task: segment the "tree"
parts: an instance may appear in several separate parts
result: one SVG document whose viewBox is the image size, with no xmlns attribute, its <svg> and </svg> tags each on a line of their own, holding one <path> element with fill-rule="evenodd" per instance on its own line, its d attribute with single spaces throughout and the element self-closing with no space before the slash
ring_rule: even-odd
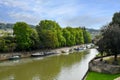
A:
<svg viewBox="0 0 120 80">
<path fill-rule="evenodd" d="M 64 28 L 63 31 L 63 36 L 65 37 L 66 41 L 66 46 L 70 46 L 77 45 L 85 43 L 84 42 L 83 30 L 80 28 L 76 28 L 66 27 L 68 28 Z M 87 35 L 86 38 L 88 37 Z M 86 32 L 87 32 L 87 31 L 86 30 Z"/>
<path fill-rule="evenodd" d="M 63 37 L 63 33 L 62 30 L 57 30 L 56 32 L 59 44 L 59 47 L 61 47 L 65 46 L 66 42 L 66 40 L 64 36 Z"/>
<path fill-rule="evenodd" d="M 41 47 L 44 48 L 42 47 L 47 48 L 51 48 L 49 47 L 53 48 L 58 47 L 62 45 L 61 41 L 64 42 L 64 38 L 62 37 L 61 33 L 59 33 L 61 34 L 57 33 L 61 31 L 60 25 L 59 27 L 59 24 L 54 21 L 50 20 L 43 20 L 39 23 L 40 24 L 36 26 L 36 31 L 38 32 L 39 38 L 41 42 Z M 59 42 L 60 40 L 60 44 Z"/>
<path fill-rule="evenodd" d="M 120 41 L 120 26 L 116 24 L 110 25 L 107 27 L 107 31 L 106 32 L 104 32 L 104 38 L 105 38 L 104 40 L 107 40 L 105 41 L 106 42 L 106 48 L 107 48 L 107 51 L 108 53 L 112 53 L 113 55 L 115 55 L 115 61 L 117 61 L 117 55 L 120 54 L 120 45 L 119 46 L 120 42 L 119 41 Z M 107 39 L 106 39 L 107 38 Z"/>
<path fill-rule="evenodd" d="M 63 30 L 63 35 L 66 40 L 66 42 L 65 46 L 72 46 L 73 44 L 72 40 L 71 39 L 71 35 L 70 30 L 69 32 L 66 28 L 64 29 Z"/>
<path fill-rule="evenodd" d="M 114 13 L 112 20 L 112 22 L 110 23 L 115 24 L 119 24 L 120 26 L 120 12 L 115 12 L 117 13 Z"/>
<path fill-rule="evenodd" d="M 74 45 L 76 45 L 76 40 L 75 42 L 76 36 L 75 28 L 67 27 L 66 28 L 70 33 L 70 40 L 71 46 Z M 71 44 L 71 42 L 72 42 L 72 43 Z"/>
<path fill-rule="evenodd" d="M 41 47 L 49 47 L 44 45 L 46 45 L 51 43 L 49 42 L 52 41 L 54 39 L 56 40 L 56 43 L 54 43 L 55 45 L 50 47 L 53 47 L 51 48 L 66 46 L 72 46 L 78 44 L 82 44 L 84 43 L 83 30 L 80 28 L 75 28 L 67 27 L 62 29 L 59 25 L 59 24 L 54 21 L 48 20 L 43 20 L 39 23 L 40 24 L 36 26 L 36 30 L 38 33 L 41 44 Z M 85 39 L 86 38 L 88 44 L 90 41 L 90 35 L 86 30 L 85 32 L 85 37 L 86 35 Z M 47 44 L 46 43 L 45 41 L 48 41 Z M 53 37 L 54 35 L 54 38 L 51 38 Z M 49 41 L 47 40 L 51 40 Z"/>
<path fill-rule="evenodd" d="M 30 38 L 32 42 L 31 48 L 34 49 L 38 49 L 40 47 L 40 43 L 38 34 L 36 30 L 35 29 L 31 29 L 31 33 Z"/>
<path fill-rule="evenodd" d="M 36 31 L 37 29 L 38 33 L 42 30 L 57 30 L 61 29 L 59 24 L 57 22 L 50 20 L 43 20 L 41 21 L 40 21 L 39 25 L 36 26 Z"/>
<path fill-rule="evenodd" d="M 90 43 L 91 42 L 91 38 L 90 33 L 86 31 L 86 28 L 83 28 L 83 31 L 84 43 Z"/>
<path fill-rule="evenodd" d="M 76 28 L 75 30 L 76 34 L 76 38 L 75 41 L 76 39 L 76 44 L 84 44 L 84 43 L 83 30 L 81 28 Z"/>
<path fill-rule="evenodd" d="M 55 32 L 53 32 L 50 30 L 43 30 L 41 34 L 41 37 L 43 42 L 42 43 L 42 47 L 44 48 L 48 48 L 49 49 L 58 47 L 59 43 L 58 42 L 57 34 L 56 36 Z"/>
<path fill-rule="evenodd" d="M 14 26 L 13 28 L 15 37 L 16 38 L 17 46 L 17 50 L 26 50 L 31 48 L 32 45 L 33 47 L 33 42 L 31 38 L 31 37 L 34 33 L 34 30 L 33 32 L 32 28 L 29 27 L 28 24 L 27 24 L 24 22 L 17 22 Z M 35 37 L 35 36 L 34 35 L 34 37 Z"/>
<path fill-rule="evenodd" d="M 14 37 L 10 36 L 3 36 L 1 37 L 0 38 L 0 51 L 3 52 L 13 52 L 14 51 L 16 47 L 16 43 L 15 42 Z"/>
<path fill-rule="evenodd" d="M 114 60 L 117 61 L 117 55 L 120 54 L 120 44 L 119 46 L 120 42 L 120 22 L 119 24 L 120 16 L 120 11 L 119 13 L 115 13 L 113 17 L 113 19 L 111 23 L 103 28 L 102 31 L 102 36 L 97 43 L 97 44 L 99 47 L 99 51 L 103 52 L 103 51 L 107 53 L 108 54 L 113 54 L 114 56 Z"/>
</svg>

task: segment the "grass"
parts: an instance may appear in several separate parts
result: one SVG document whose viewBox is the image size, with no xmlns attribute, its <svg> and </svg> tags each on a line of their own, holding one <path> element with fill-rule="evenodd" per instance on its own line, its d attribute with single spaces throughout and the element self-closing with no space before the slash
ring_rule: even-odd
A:
<svg viewBox="0 0 120 80">
<path fill-rule="evenodd" d="M 106 74 L 94 72 L 89 72 L 87 76 L 86 80 L 113 80 L 118 77 L 120 77 L 120 74 Z"/>
<path fill-rule="evenodd" d="M 95 72 L 89 72 L 86 78 L 86 80 L 113 80 L 118 77 L 120 77 L 120 74 L 108 74 Z M 114 61 L 114 56 L 112 57 L 107 57 L 102 60 L 104 60 L 108 62 L 110 64 L 112 64 Z M 118 56 L 117 61 L 118 59 L 118 63 L 120 66 L 120 56 Z M 102 55 L 98 54 L 97 57 L 101 56 Z"/>
</svg>

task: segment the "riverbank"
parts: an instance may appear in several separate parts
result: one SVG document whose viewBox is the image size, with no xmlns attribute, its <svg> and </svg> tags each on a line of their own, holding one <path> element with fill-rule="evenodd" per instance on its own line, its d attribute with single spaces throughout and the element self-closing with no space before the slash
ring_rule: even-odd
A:
<svg viewBox="0 0 120 80">
<path fill-rule="evenodd" d="M 113 64 L 114 58 L 113 60 L 114 56 L 106 56 L 108 57 L 103 57 L 103 61 L 101 61 L 101 58 L 95 59 L 94 58 L 91 62 L 90 60 L 89 66 L 89 70 L 92 71 L 98 72 L 101 73 L 116 74 L 120 73 L 120 65 L 119 64 L 115 65 L 117 64 Z M 118 56 L 118 59 L 120 58 L 120 56 Z M 112 61 L 110 60 L 113 59 Z M 119 60 L 118 60 L 118 61 L 119 61 Z"/>
<path fill-rule="evenodd" d="M 97 80 L 112 80 L 120 76 L 120 55 L 118 55 L 118 63 L 119 61 L 118 65 L 113 65 L 111 61 L 111 57 L 113 61 L 114 60 L 114 56 L 112 54 L 111 56 L 97 57 L 94 58 L 90 61 L 88 66 L 89 66 L 88 70 L 82 80 L 95 80 L 93 79 Z M 101 58 L 103 58 L 103 61 L 101 61 Z M 93 77 L 93 76 L 97 76 L 98 77 Z M 105 76 L 105 79 L 104 78 Z"/>
<path fill-rule="evenodd" d="M 32 54 L 39 52 L 39 53 L 44 52 L 52 52 L 56 54 L 60 54 L 64 52 L 64 53 L 69 52 L 69 51 L 75 49 L 73 48 L 77 48 L 82 46 L 84 45 L 78 45 L 70 47 L 65 47 L 53 49 L 45 50 L 40 50 L 28 51 L 24 52 L 26 51 L 22 52 L 16 52 L 4 53 L 0 53 L 0 61 L 8 60 L 9 58 L 10 57 L 14 55 L 20 55 L 22 59 L 23 58 L 31 57 L 31 53 Z"/>
<path fill-rule="evenodd" d="M 118 64 L 119 65 L 114 65 L 111 61 L 111 59 L 114 60 L 114 56 L 104 56 L 103 59 L 103 61 L 100 60 L 102 59 L 97 57 L 96 59 L 96 57 L 89 62 L 89 66 L 88 73 L 86 73 L 86 75 L 84 79 L 82 80 L 95 80 L 93 79 L 98 80 L 120 80 L 118 79 L 114 79 L 120 76 L 120 65 Z M 118 61 L 120 61 L 120 55 L 118 55 Z"/>
</svg>

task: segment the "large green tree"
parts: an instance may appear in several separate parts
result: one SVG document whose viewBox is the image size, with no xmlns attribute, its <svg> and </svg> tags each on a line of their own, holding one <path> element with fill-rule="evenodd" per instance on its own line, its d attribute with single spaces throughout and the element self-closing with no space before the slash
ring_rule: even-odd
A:
<svg viewBox="0 0 120 80">
<path fill-rule="evenodd" d="M 75 43 L 72 42 L 72 36 L 74 35 L 71 35 L 70 30 L 69 32 L 66 28 L 64 29 L 63 30 L 63 35 L 66 40 L 66 42 L 65 46 L 71 46 Z"/>
<path fill-rule="evenodd" d="M 57 22 L 50 20 L 44 20 L 40 21 L 40 22 L 36 27 L 36 28 L 38 32 L 38 33 L 42 30 L 57 30 L 61 29 L 59 24 Z"/>
<path fill-rule="evenodd" d="M 66 27 L 66 28 L 70 33 L 70 40 L 69 40 L 71 44 L 71 46 L 76 44 L 76 40 L 75 42 L 76 38 L 76 35 L 75 28 L 70 27 Z"/>
<path fill-rule="evenodd" d="M 37 31 L 34 29 L 29 29 L 31 30 L 30 33 L 31 31 L 30 38 L 31 42 L 32 40 L 31 48 L 34 49 L 38 49 L 40 46 L 41 41 L 40 43 L 39 38 Z"/>
<path fill-rule="evenodd" d="M 83 28 L 83 31 L 84 43 L 90 43 L 91 41 L 91 36 L 89 32 L 85 30 L 87 29 L 85 28 Z"/>
<path fill-rule="evenodd" d="M 59 47 L 61 47 L 65 46 L 66 42 L 66 40 L 64 36 L 63 37 L 63 33 L 62 30 L 57 30 L 56 32 L 59 44 Z"/>
<path fill-rule="evenodd" d="M 76 35 L 75 39 L 76 37 L 75 41 L 76 39 L 76 43 L 77 45 L 80 44 L 84 44 L 84 43 L 83 30 L 81 28 L 77 28 L 75 29 Z"/>
<path fill-rule="evenodd" d="M 50 30 L 43 30 L 41 36 L 43 42 L 42 43 L 42 47 L 50 49 L 50 48 L 54 48 L 58 47 L 59 43 L 58 42 L 57 34 L 56 36 L 55 32 L 53 32 Z"/>
<path fill-rule="evenodd" d="M 62 38 L 61 35 L 57 35 L 59 34 L 56 32 L 61 30 L 61 29 L 59 25 L 59 24 L 54 21 L 50 20 L 44 20 L 40 21 L 39 25 L 36 26 L 36 29 L 38 33 L 41 44 L 41 47 L 48 48 L 52 47 L 51 48 L 59 47 L 59 42 L 61 40 L 60 38 Z M 59 36 L 59 41 L 58 40 L 58 36 Z"/>
<path fill-rule="evenodd" d="M 17 22 L 14 26 L 13 28 L 15 37 L 16 38 L 17 46 L 17 50 L 24 50 L 32 48 L 30 47 L 33 46 L 34 43 L 32 39 L 30 38 L 34 38 L 32 36 L 37 33 L 33 32 L 35 31 L 31 29 L 33 28 L 28 27 L 30 26 L 24 22 Z M 35 37 L 35 36 L 34 35 L 34 37 Z"/>
</svg>

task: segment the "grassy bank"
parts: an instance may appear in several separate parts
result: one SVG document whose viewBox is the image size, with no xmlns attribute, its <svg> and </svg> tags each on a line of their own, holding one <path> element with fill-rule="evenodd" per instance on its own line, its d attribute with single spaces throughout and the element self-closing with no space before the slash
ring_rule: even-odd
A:
<svg viewBox="0 0 120 80">
<path fill-rule="evenodd" d="M 89 72 L 87 76 L 86 80 L 113 80 L 118 77 L 120 77 L 120 74 L 106 74 L 94 72 Z"/>
</svg>

